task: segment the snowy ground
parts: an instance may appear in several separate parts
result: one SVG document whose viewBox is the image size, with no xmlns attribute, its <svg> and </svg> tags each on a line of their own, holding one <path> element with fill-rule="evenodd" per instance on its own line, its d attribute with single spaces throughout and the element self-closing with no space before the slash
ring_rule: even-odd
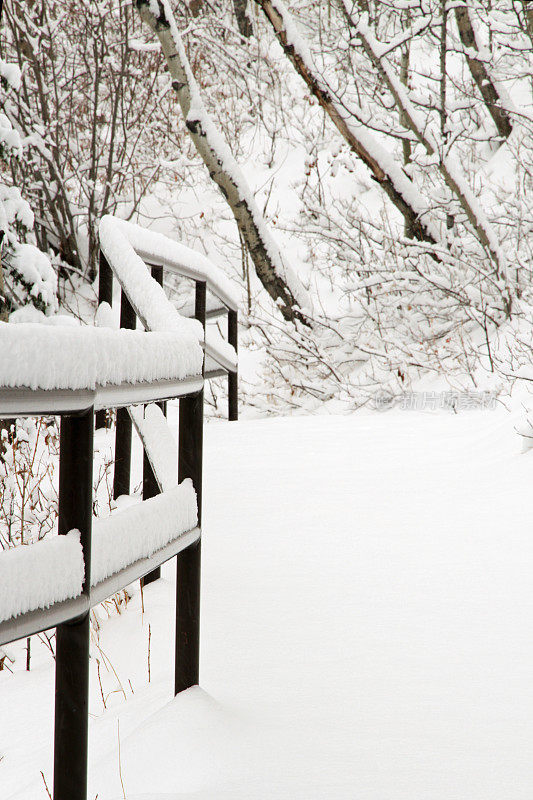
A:
<svg viewBox="0 0 533 800">
<path fill-rule="evenodd" d="M 387 413 L 210 424 L 206 430 L 201 687 L 172 700 L 172 566 L 165 567 L 164 580 L 145 589 L 143 616 L 138 590 L 125 611 L 103 623 L 92 671 L 90 800 L 158 800 L 240 798 L 399 800 L 530 800 L 533 795 L 533 691 L 531 486 L 533 478 L 533 452 L 522 455 L 511 417 L 500 411 L 427 414 L 395 410 Z M 0 797 L 4 800 L 47 800 L 40 769 L 51 787 L 53 668 L 42 646 L 38 646 L 32 672 L 0 673 Z M 95 658 L 100 657 L 104 693 L 123 687 L 102 704 Z M 118 675 L 104 666 L 104 652 Z"/>
</svg>

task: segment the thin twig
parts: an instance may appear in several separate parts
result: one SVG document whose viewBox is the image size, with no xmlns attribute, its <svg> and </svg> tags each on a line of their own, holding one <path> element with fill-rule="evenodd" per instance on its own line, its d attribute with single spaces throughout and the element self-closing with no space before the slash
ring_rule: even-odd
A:
<svg viewBox="0 0 533 800">
<path fill-rule="evenodd" d="M 118 762 L 119 776 L 122 788 L 124 800 L 126 800 L 126 796 L 124 784 L 122 775 L 121 760 L 120 734 L 120 722 L 117 718 L 117 726 L 118 748 Z"/>
<path fill-rule="evenodd" d="M 148 677 L 148 681 L 150 684 L 151 678 L 151 668 L 150 661 L 151 639 L 151 626 L 149 623 L 148 630 L 148 651 L 147 655 Z"/>
<path fill-rule="evenodd" d="M 47 793 L 50 800 L 52 800 L 52 796 L 49 790 L 43 771 L 41 769 L 40 773 L 42 777 L 42 779 L 44 783 L 45 789 Z"/>
</svg>

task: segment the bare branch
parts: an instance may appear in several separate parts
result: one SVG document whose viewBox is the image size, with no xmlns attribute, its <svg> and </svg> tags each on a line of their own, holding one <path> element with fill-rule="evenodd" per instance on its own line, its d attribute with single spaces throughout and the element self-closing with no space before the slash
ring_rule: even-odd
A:
<svg viewBox="0 0 533 800">
<path fill-rule="evenodd" d="M 153 4 L 145 0 L 136 0 L 136 5 L 142 19 L 158 37 L 180 105 L 188 132 L 212 179 L 217 185 L 230 206 L 240 232 L 246 243 L 258 276 L 267 292 L 278 305 L 283 316 L 288 321 L 309 324 L 301 309 L 308 304 L 306 294 L 297 277 L 284 263 L 278 248 L 268 233 L 261 214 L 228 147 L 205 110 L 171 11 L 166 0 L 158 0 L 159 17 L 152 12 Z"/>
<path fill-rule="evenodd" d="M 393 73 L 385 59 L 381 57 L 379 44 L 363 18 L 357 24 L 353 19 L 352 24 L 366 54 L 382 78 L 392 95 L 402 120 L 415 135 L 428 154 L 435 157 L 435 165 L 439 170 L 447 186 L 457 198 L 481 244 L 492 260 L 499 275 L 503 270 L 499 242 L 475 196 L 450 157 L 439 143 L 439 138 L 435 135 L 431 125 L 419 119 L 418 111 L 410 100 L 407 92 Z"/>
<path fill-rule="evenodd" d="M 301 36 L 289 35 L 288 30 L 293 24 L 285 8 L 276 0 L 255 0 L 264 12 L 288 58 L 352 150 L 365 164 L 376 181 L 403 216 L 407 227 L 415 239 L 435 243 L 438 239 L 438 235 L 421 216 L 427 209 L 415 205 L 416 190 L 405 172 L 395 165 L 394 161 L 373 138 L 359 120 L 364 114 L 353 107 L 348 110 L 335 98 L 331 89 L 319 75 L 308 53 L 304 52 Z"/>
</svg>

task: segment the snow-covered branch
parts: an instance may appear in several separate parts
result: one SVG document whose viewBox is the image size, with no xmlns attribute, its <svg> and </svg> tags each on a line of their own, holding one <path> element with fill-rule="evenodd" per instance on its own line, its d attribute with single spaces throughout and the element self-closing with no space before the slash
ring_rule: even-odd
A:
<svg viewBox="0 0 533 800">
<path fill-rule="evenodd" d="M 330 87 L 321 76 L 314 62 L 309 48 L 281 0 L 255 0 L 266 16 L 287 56 L 353 152 L 364 162 L 374 178 L 403 216 L 413 236 L 419 240 L 435 243 L 440 237 L 437 229 L 429 219 L 429 209 L 404 171 L 396 163 L 394 158 L 372 135 L 366 126 L 360 121 L 365 116 L 359 108 L 339 101 Z"/>
<path fill-rule="evenodd" d="M 492 118 L 500 136 L 504 141 L 511 135 L 512 127 L 509 111 L 503 105 L 501 96 L 495 83 L 490 76 L 488 65 L 479 57 L 479 50 L 473 25 L 469 14 L 468 5 L 455 7 L 455 16 L 460 39 L 465 49 L 465 57 L 472 76 L 482 96 L 488 111 Z"/>
<path fill-rule="evenodd" d="M 438 132 L 434 130 L 431 120 L 423 119 L 409 97 L 408 90 L 400 82 L 388 63 L 380 54 L 381 48 L 370 27 L 366 15 L 362 15 L 358 22 L 352 21 L 354 27 L 365 52 L 382 77 L 393 97 L 402 119 L 423 146 L 440 172 L 446 184 L 458 200 L 480 242 L 492 260 L 499 274 L 503 276 L 505 269 L 505 264 L 499 241 L 481 206 L 451 155 L 443 150 Z"/>
<path fill-rule="evenodd" d="M 136 0 L 136 5 L 143 20 L 158 37 L 191 139 L 209 171 L 210 175 L 226 199 L 234 215 L 237 225 L 250 253 L 258 276 L 268 293 L 278 305 L 285 319 L 292 322 L 307 322 L 307 315 L 311 312 L 309 298 L 297 275 L 284 261 L 277 245 L 267 230 L 263 217 L 256 205 L 248 185 L 227 144 L 209 116 L 202 101 L 198 87 L 191 70 L 175 20 L 167 0 Z"/>
</svg>

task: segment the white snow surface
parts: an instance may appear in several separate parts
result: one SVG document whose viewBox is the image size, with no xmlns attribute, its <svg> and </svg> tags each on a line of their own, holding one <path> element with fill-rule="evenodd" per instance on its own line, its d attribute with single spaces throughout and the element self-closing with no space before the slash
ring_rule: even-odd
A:
<svg viewBox="0 0 533 800">
<path fill-rule="evenodd" d="M 201 687 L 173 698 L 174 563 L 163 569 L 163 579 L 144 588 L 144 614 L 138 589 L 121 615 L 100 612 L 99 647 L 113 667 L 107 669 L 95 644 L 91 661 L 90 800 L 122 800 L 121 773 L 127 800 L 428 800 L 529 800 L 533 795 L 530 743 L 533 739 L 532 540 L 530 498 L 533 451 L 521 455 L 513 418 L 502 411 L 414 412 L 395 410 L 381 414 L 211 423 L 205 430 L 201 650 Z M 40 769 L 52 786 L 53 661 L 46 649 L 34 643 L 32 672 L 25 673 L 22 642 L 14 675 L 1 671 L 0 787 L 3 800 L 41 800 L 46 797 Z M 96 657 L 107 708 L 102 705 Z"/>
<path fill-rule="evenodd" d="M 75 597 L 81 593 L 84 574 L 84 567 L 79 532 L 72 531 L 64 536 L 51 536 L 28 546 L 20 546 L 5 550 L 0 550 L 0 621 L 40 608 L 45 608 L 57 602 Z"/>
<path fill-rule="evenodd" d="M 19 188 L 0 184 L 0 228 L 6 231 L 7 238 L 14 243 L 17 242 L 17 238 L 10 226 L 15 229 L 18 226 L 22 226 L 29 230 L 34 226 L 34 215 L 27 201 L 23 199 Z M 0 130 L 2 125 L 1 114 L 0 116 Z"/>
<path fill-rule="evenodd" d="M 11 267 L 17 271 L 24 282 L 32 286 L 30 293 L 35 298 L 41 298 L 45 305 L 52 310 L 57 309 L 57 276 L 48 256 L 32 244 L 18 243 L 15 247 Z"/>
<path fill-rule="evenodd" d="M 143 406 L 132 406 L 129 410 L 133 422 L 142 441 L 157 480 L 164 493 L 177 485 L 177 444 L 173 432 L 170 428 L 162 411 L 156 403 Z"/>
<path fill-rule="evenodd" d="M 213 357 L 223 366 L 232 368 L 236 368 L 238 364 L 238 358 L 235 349 L 222 336 L 216 324 L 207 324 L 205 336 L 206 344 L 206 353 L 211 353 Z"/>
<path fill-rule="evenodd" d="M 19 133 L 12 126 L 11 122 L 5 114 L 0 113 L 0 142 L 3 148 L 10 151 L 16 157 L 22 157 L 22 146 Z"/>
<path fill-rule="evenodd" d="M 98 385 L 146 382 L 169 379 L 181 380 L 186 377 L 201 374 L 203 357 L 202 351 L 196 339 L 170 331 L 147 332 L 122 329 L 116 330 L 95 327 L 22 322 L 18 324 L 0 323 L 0 387 L 28 387 L 34 389 L 93 389 Z"/>
<path fill-rule="evenodd" d="M 16 91 L 19 91 L 21 80 L 21 72 L 19 68 L 16 64 L 7 62 L 0 58 L 0 78 L 4 79 L 10 87 Z"/>
<path fill-rule="evenodd" d="M 106 578 L 138 560 L 149 556 L 162 547 L 175 539 L 181 534 L 194 528 L 197 522 L 197 511 L 196 494 L 191 481 L 188 479 L 168 491 L 117 512 L 104 519 L 98 519 L 93 523 L 92 540 L 91 585 L 95 585 Z"/>
</svg>

